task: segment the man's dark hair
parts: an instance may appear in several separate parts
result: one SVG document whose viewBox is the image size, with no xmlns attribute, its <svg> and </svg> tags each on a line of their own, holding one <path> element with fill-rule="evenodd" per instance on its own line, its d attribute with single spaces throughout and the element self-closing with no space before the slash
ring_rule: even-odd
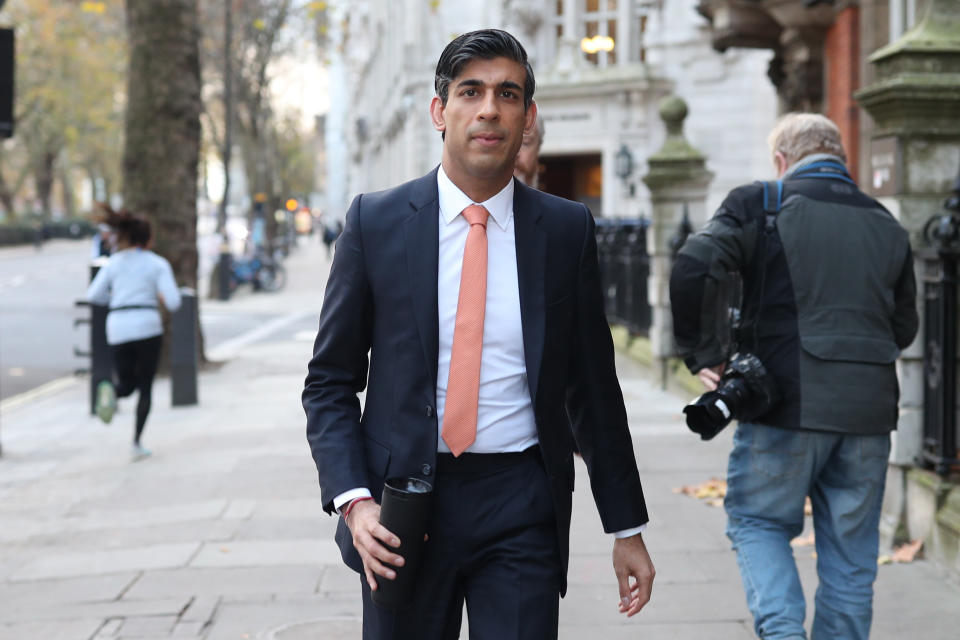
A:
<svg viewBox="0 0 960 640">
<path fill-rule="evenodd" d="M 435 90 L 443 105 L 447 104 L 450 83 L 459 75 L 467 64 L 478 59 L 488 60 L 503 57 L 518 63 L 524 67 L 526 75 L 524 90 L 524 110 L 528 109 L 532 103 L 535 89 L 535 78 L 525 50 L 517 39 L 505 31 L 494 29 L 483 29 L 463 34 L 449 43 L 440 56 L 435 73 Z"/>
</svg>

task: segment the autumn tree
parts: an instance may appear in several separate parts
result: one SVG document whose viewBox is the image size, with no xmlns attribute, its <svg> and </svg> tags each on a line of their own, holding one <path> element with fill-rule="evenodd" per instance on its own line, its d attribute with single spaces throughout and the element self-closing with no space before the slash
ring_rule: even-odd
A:
<svg viewBox="0 0 960 640">
<path fill-rule="evenodd" d="M 236 131 L 236 143 L 247 180 L 250 199 L 256 194 L 266 194 L 267 210 L 277 209 L 284 195 L 282 184 L 286 178 L 281 174 L 290 170 L 294 164 L 302 164 L 305 158 L 282 158 L 284 151 L 300 154 L 302 150 L 291 144 L 291 130 L 285 114 L 280 114 L 274 106 L 271 90 L 276 62 L 286 56 L 293 56 L 298 46 L 310 39 L 307 30 L 317 28 L 316 15 L 327 3 L 286 0 L 231 0 L 233 4 L 232 85 L 232 109 Z M 224 33 L 222 3 L 209 1 L 204 4 L 205 24 L 215 25 L 206 32 L 203 50 L 205 58 L 217 63 L 204 66 L 208 86 L 224 86 L 222 58 Z M 208 99 L 205 104 L 204 125 L 222 158 L 225 150 L 222 132 L 226 115 L 220 100 L 214 101 Z M 272 216 L 267 216 L 267 236 L 273 238 L 275 223 Z"/>
<path fill-rule="evenodd" d="M 17 216 L 16 201 L 26 186 L 32 186 L 43 215 L 49 219 L 55 183 L 60 180 L 64 208 L 72 212 L 75 173 L 81 169 L 92 183 L 102 185 L 108 195 L 118 182 L 126 54 L 122 11 L 112 2 L 64 2 L 56 0 L 13 0 L 5 5 L 3 12 L 7 20 L 17 28 L 16 137 L 0 149 L 0 203 L 9 218 Z"/>
</svg>

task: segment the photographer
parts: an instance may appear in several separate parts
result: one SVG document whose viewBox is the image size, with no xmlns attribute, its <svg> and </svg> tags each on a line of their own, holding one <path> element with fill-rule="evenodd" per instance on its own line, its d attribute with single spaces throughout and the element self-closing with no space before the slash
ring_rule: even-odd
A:
<svg viewBox="0 0 960 640">
<path fill-rule="evenodd" d="M 889 432 L 896 428 L 899 390 L 894 361 L 917 333 L 916 289 L 908 234 L 885 208 L 859 190 L 847 171 L 840 133 L 831 120 L 816 114 L 789 114 L 778 123 L 768 138 L 779 180 L 742 186 L 732 191 L 704 229 L 689 238 L 675 262 L 670 285 L 676 343 L 686 364 L 712 392 L 685 409 L 690 426 L 708 440 L 732 418 L 739 419 L 728 467 L 727 534 L 733 543 L 756 632 L 760 638 L 804 639 L 805 602 L 789 542 L 803 530 L 805 496 L 812 498 L 819 581 L 811 636 L 815 640 L 866 639 L 869 635 L 878 551 L 878 526 L 890 445 Z M 742 280 L 741 324 L 731 335 L 739 354 L 733 359 L 722 328 L 732 301 L 726 293 L 731 273 Z"/>
</svg>

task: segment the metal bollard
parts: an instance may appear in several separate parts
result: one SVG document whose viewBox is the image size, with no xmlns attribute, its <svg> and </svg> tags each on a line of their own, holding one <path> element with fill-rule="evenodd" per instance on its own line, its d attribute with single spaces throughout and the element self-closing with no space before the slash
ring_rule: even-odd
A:
<svg viewBox="0 0 960 640">
<path fill-rule="evenodd" d="M 170 353 L 172 406 L 194 405 L 198 403 L 198 349 L 197 320 L 198 308 L 196 292 L 189 288 L 181 288 L 182 302 L 180 308 L 171 316 L 171 338 Z"/>
<path fill-rule="evenodd" d="M 106 323 L 108 312 L 108 306 L 90 304 L 90 349 L 89 354 L 90 360 L 90 415 L 96 415 L 96 390 L 100 382 L 104 380 L 112 380 L 113 370 L 109 347 L 106 336 Z M 107 262 L 108 257 L 100 257 L 93 260 L 90 266 L 90 281 L 92 282 L 98 272 Z"/>
</svg>

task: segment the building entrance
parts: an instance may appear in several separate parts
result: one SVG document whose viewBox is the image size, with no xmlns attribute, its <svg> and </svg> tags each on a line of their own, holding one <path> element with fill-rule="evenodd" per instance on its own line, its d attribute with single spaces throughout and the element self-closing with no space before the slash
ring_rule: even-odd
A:
<svg viewBox="0 0 960 640">
<path fill-rule="evenodd" d="M 603 217 L 602 204 L 603 182 L 602 160 L 600 154 L 540 156 L 541 170 L 539 182 L 541 190 L 568 199 L 581 202 L 590 208 L 595 217 Z"/>
</svg>

